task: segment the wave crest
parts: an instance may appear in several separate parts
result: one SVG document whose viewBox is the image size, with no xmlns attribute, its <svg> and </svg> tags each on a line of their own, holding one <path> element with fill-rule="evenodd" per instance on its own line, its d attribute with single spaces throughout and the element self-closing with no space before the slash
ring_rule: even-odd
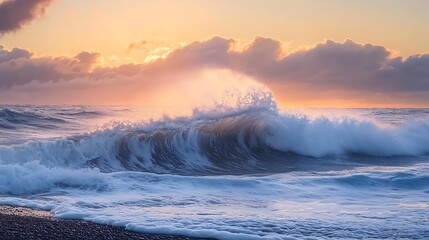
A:
<svg viewBox="0 0 429 240">
<path fill-rule="evenodd" d="M 325 118 L 311 119 L 290 115 L 282 115 L 270 108 L 259 108 L 257 109 L 244 109 L 207 116 L 201 113 L 189 118 L 166 119 L 134 125 L 122 125 L 88 134 L 50 141 L 36 141 L 20 145 L 0 147 L 0 159 L 2 163 L 23 163 L 36 160 L 48 167 L 62 167 L 75 168 L 96 167 L 107 172 L 129 170 L 162 173 L 197 174 L 240 174 L 270 171 L 288 171 L 300 162 L 339 159 L 347 161 L 354 155 L 386 157 L 397 156 L 420 156 L 429 154 L 429 122 L 416 122 L 389 128 L 379 127 L 373 123 L 349 119 L 330 120 Z"/>
</svg>

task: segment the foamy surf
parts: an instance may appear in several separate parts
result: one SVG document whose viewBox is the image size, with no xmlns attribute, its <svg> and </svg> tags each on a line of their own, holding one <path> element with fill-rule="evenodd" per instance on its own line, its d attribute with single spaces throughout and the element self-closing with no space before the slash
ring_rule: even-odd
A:
<svg viewBox="0 0 429 240">
<path fill-rule="evenodd" d="M 103 128 L 92 122 L 101 119 L 118 119 L 129 114 L 129 110 L 119 111 L 110 108 L 90 107 L 3 106 L 0 112 L 0 204 L 32 207 L 50 210 L 56 217 L 78 219 L 119 226 L 135 231 L 228 239 L 333 239 L 428 238 L 429 156 L 429 126 L 427 110 L 403 109 L 393 113 L 391 109 L 353 110 L 366 118 L 315 116 L 280 113 L 269 94 L 250 98 L 250 103 L 232 107 L 222 107 L 215 111 L 196 110 L 190 117 L 165 118 L 142 122 L 117 122 Z M 408 121 L 410 115 L 419 120 Z"/>
</svg>

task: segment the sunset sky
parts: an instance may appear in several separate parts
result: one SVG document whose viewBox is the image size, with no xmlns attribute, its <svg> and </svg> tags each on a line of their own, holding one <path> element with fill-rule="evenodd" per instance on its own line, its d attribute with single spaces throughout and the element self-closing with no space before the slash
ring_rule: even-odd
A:
<svg viewBox="0 0 429 240">
<path fill-rule="evenodd" d="M 179 1 L 147 0 L 0 0 L 0 104 L 108 104 L 167 105 L 183 101 L 198 101 L 214 89 L 221 92 L 231 88 L 266 87 L 272 92 L 281 106 L 288 107 L 429 107 L 429 1 L 371 0 L 305 0 L 183 0 Z"/>
</svg>

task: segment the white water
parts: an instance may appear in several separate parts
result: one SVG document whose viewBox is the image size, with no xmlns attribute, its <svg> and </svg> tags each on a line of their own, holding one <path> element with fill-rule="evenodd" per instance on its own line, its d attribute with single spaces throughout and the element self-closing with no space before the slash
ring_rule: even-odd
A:
<svg viewBox="0 0 429 240">
<path fill-rule="evenodd" d="M 0 203 L 46 209 L 52 211 L 58 218 L 72 218 L 125 227 L 135 231 L 158 233 L 171 233 L 199 237 L 213 237 L 221 239 L 417 239 L 429 238 L 429 111 L 408 109 L 396 110 L 387 109 L 343 110 L 348 115 L 353 112 L 354 118 L 332 117 L 300 117 L 288 114 L 280 114 L 268 104 L 239 110 L 227 109 L 221 113 L 196 112 L 193 117 L 134 124 L 119 124 L 90 133 L 85 132 L 95 128 L 100 119 L 119 119 L 130 111 L 110 108 L 10 106 L 3 108 L 0 132 Z"/>
</svg>

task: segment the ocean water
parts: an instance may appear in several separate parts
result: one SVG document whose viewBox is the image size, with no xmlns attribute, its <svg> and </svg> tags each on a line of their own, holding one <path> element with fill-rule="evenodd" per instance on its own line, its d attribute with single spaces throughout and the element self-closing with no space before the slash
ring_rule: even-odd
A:
<svg viewBox="0 0 429 240">
<path fill-rule="evenodd" d="M 153 109 L 138 109 L 130 107 L 58 106 L 0 106 L 0 203 L 51 210 L 58 218 L 81 219 L 98 223 L 121 226 L 134 231 L 179 234 L 198 237 L 212 237 L 220 239 L 429 239 L 429 109 L 279 109 L 270 97 L 254 98 L 250 104 L 205 110 L 195 110 L 190 116 L 149 119 Z"/>
</svg>

